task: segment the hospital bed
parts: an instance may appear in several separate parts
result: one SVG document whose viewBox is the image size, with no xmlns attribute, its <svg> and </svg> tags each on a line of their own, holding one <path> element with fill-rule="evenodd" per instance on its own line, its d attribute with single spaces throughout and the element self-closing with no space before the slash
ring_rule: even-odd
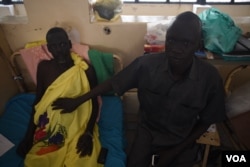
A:
<svg viewBox="0 0 250 167">
<path fill-rule="evenodd" d="M 35 77 L 37 65 L 41 60 L 50 59 L 50 55 L 47 55 L 46 45 L 44 41 L 35 41 L 27 44 L 21 49 L 11 55 L 11 62 L 13 79 L 16 81 L 20 91 L 20 93 L 10 99 L 6 105 L 4 113 L 0 116 L 0 135 L 1 135 L 13 144 L 11 148 L 0 157 L 0 167 L 24 167 L 23 159 L 16 154 L 16 148 L 24 136 L 27 128 L 31 113 L 33 104 L 35 97 L 36 81 Z M 100 114 L 100 118 L 98 122 L 99 127 L 100 139 L 103 148 L 107 148 L 108 152 L 105 163 L 105 167 L 125 167 L 126 158 L 125 147 L 126 142 L 124 137 L 123 126 L 123 110 L 121 97 L 113 95 L 102 95 L 102 105 Z M 124 67 L 120 56 L 116 54 L 103 52 L 93 49 L 86 45 L 75 43 L 72 48 L 72 51 L 76 52 L 84 59 L 89 62 L 94 66 L 91 61 L 93 59 L 98 59 L 98 63 L 102 63 L 102 61 L 107 61 L 106 56 L 112 57 L 112 66 L 112 70 L 104 65 L 103 68 L 96 70 L 96 73 L 102 69 L 102 74 L 96 74 L 103 80 L 119 71 Z M 103 77 L 103 70 L 108 70 Z M 90 54 L 93 54 L 92 58 L 90 58 Z"/>
</svg>

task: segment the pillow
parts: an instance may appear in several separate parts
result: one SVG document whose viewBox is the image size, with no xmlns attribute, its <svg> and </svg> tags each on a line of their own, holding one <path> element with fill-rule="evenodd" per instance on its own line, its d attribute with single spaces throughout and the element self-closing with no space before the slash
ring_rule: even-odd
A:
<svg viewBox="0 0 250 167">
<path fill-rule="evenodd" d="M 34 84 L 36 85 L 36 77 L 37 67 L 40 61 L 45 60 L 49 60 L 53 58 L 53 57 L 49 51 L 48 51 L 46 43 L 42 41 L 40 42 L 31 42 L 26 44 L 25 48 L 20 50 L 21 57 L 25 64 Z M 76 53 L 81 57 L 88 62 L 89 62 L 88 54 L 89 46 L 78 43 L 74 43 L 73 42 L 71 51 Z"/>
</svg>

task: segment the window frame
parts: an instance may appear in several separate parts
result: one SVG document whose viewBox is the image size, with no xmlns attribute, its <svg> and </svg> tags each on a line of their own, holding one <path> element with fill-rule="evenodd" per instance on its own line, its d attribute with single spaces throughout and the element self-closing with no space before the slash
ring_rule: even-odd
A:
<svg viewBox="0 0 250 167">
<path fill-rule="evenodd" d="M 12 1 L 14 0 L 0 0 L 0 4 L 2 5 L 6 5 L 19 4 L 23 4 L 23 1 L 25 0 Z"/>
<path fill-rule="evenodd" d="M 166 2 L 153 2 L 154 1 L 150 2 L 139 2 L 139 0 L 134 0 L 134 2 L 124 2 L 122 3 L 129 4 L 191 4 L 206 5 L 250 5 L 250 1 L 248 2 L 235 2 L 235 0 L 231 0 L 230 2 L 207 2 L 206 4 L 206 0 L 196 0 L 196 2 L 170 2 L 170 0 L 166 0 Z"/>
</svg>

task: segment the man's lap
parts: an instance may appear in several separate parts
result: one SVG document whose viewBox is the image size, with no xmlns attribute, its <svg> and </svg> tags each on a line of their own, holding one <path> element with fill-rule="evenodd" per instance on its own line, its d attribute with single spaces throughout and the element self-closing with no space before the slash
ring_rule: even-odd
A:
<svg viewBox="0 0 250 167">
<path fill-rule="evenodd" d="M 132 149 L 128 157 L 128 167 L 135 167 L 133 166 L 139 167 L 143 167 L 147 166 L 152 163 L 151 162 L 152 156 L 159 148 L 159 146 L 152 146 L 153 137 L 149 130 L 143 126 L 139 126 L 137 130 L 137 132 L 136 137 L 132 146 Z M 194 143 L 193 145 L 188 147 L 180 153 L 178 157 L 171 163 L 171 166 L 176 167 L 180 166 L 181 167 L 191 167 L 196 161 L 199 148 L 199 144 Z M 166 157 L 161 157 L 164 158 L 168 158 Z"/>
</svg>

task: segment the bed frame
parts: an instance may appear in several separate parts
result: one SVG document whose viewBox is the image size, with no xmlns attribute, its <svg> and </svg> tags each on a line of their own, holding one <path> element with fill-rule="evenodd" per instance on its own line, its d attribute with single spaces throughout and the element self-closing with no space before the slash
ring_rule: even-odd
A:
<svg viewBox="0 0 250 167">
<path fill-rule="evenodd" d="M 21 137 L 25 134 L 26 123 L 28 126 L 28 120 L 30 116 L 31 112 L 31 107 L 35 96 L 36 86 L 34 81 L 31 76 L 31 71 L 29 71 L 24 60 L 22 56 L 22 48 L 11 55 L 10 62 L 13 78 L 17 83 L 20 93 L 10 99 L 6 106 L 6 109 L 2 117 L 0 117 L 0 125 L 5 125 L 0 127 L 0 134 L 2 134 L 6 137 L 12 142 L 17 145 L 0 157 L 0 162 L 1 166 L 6 167 L 12 166 L 13 167 L 22 166 L 23 160 L 19 157 L 17 155 L 15 151 L 16 147 L 23 137 Z M 104 118 L 99 120 L 100 139 L 102 146 L 109 149 L 105 165 L 110 166 L 112 163 L 118 166 L 125 167 L 126 157 L 125 149 L 125 145 L 123 129 L 123 110 L 122 106 L 121 97 L 108 95 L 110 96 L 103 96 L 102 105 L 102 110 L 99 116 Z M 113 60 L 114 74 L 120 71 L 123 67 L 123 62 L 120 56 L 117 54 L 106 53 L 113 56 Z M 25 128 L 19 130 L 18 135 L 15 134 L 16 132 L 12 130 L 18 125 Z M 117 133 L 108 140 L 104 137 L 100 134 L 104 133 L 106 137 L 109 133 L 111 136 L 114 131 Z M 27 112 L 22 108 L 23 106 L 27 107 Z M 36 61 L 36 67 L 39 61 Z M 10 161 L 12 163 L 10 166 Z M 103 132 L 100 130 L 103 129 Z"/>
</svg>

